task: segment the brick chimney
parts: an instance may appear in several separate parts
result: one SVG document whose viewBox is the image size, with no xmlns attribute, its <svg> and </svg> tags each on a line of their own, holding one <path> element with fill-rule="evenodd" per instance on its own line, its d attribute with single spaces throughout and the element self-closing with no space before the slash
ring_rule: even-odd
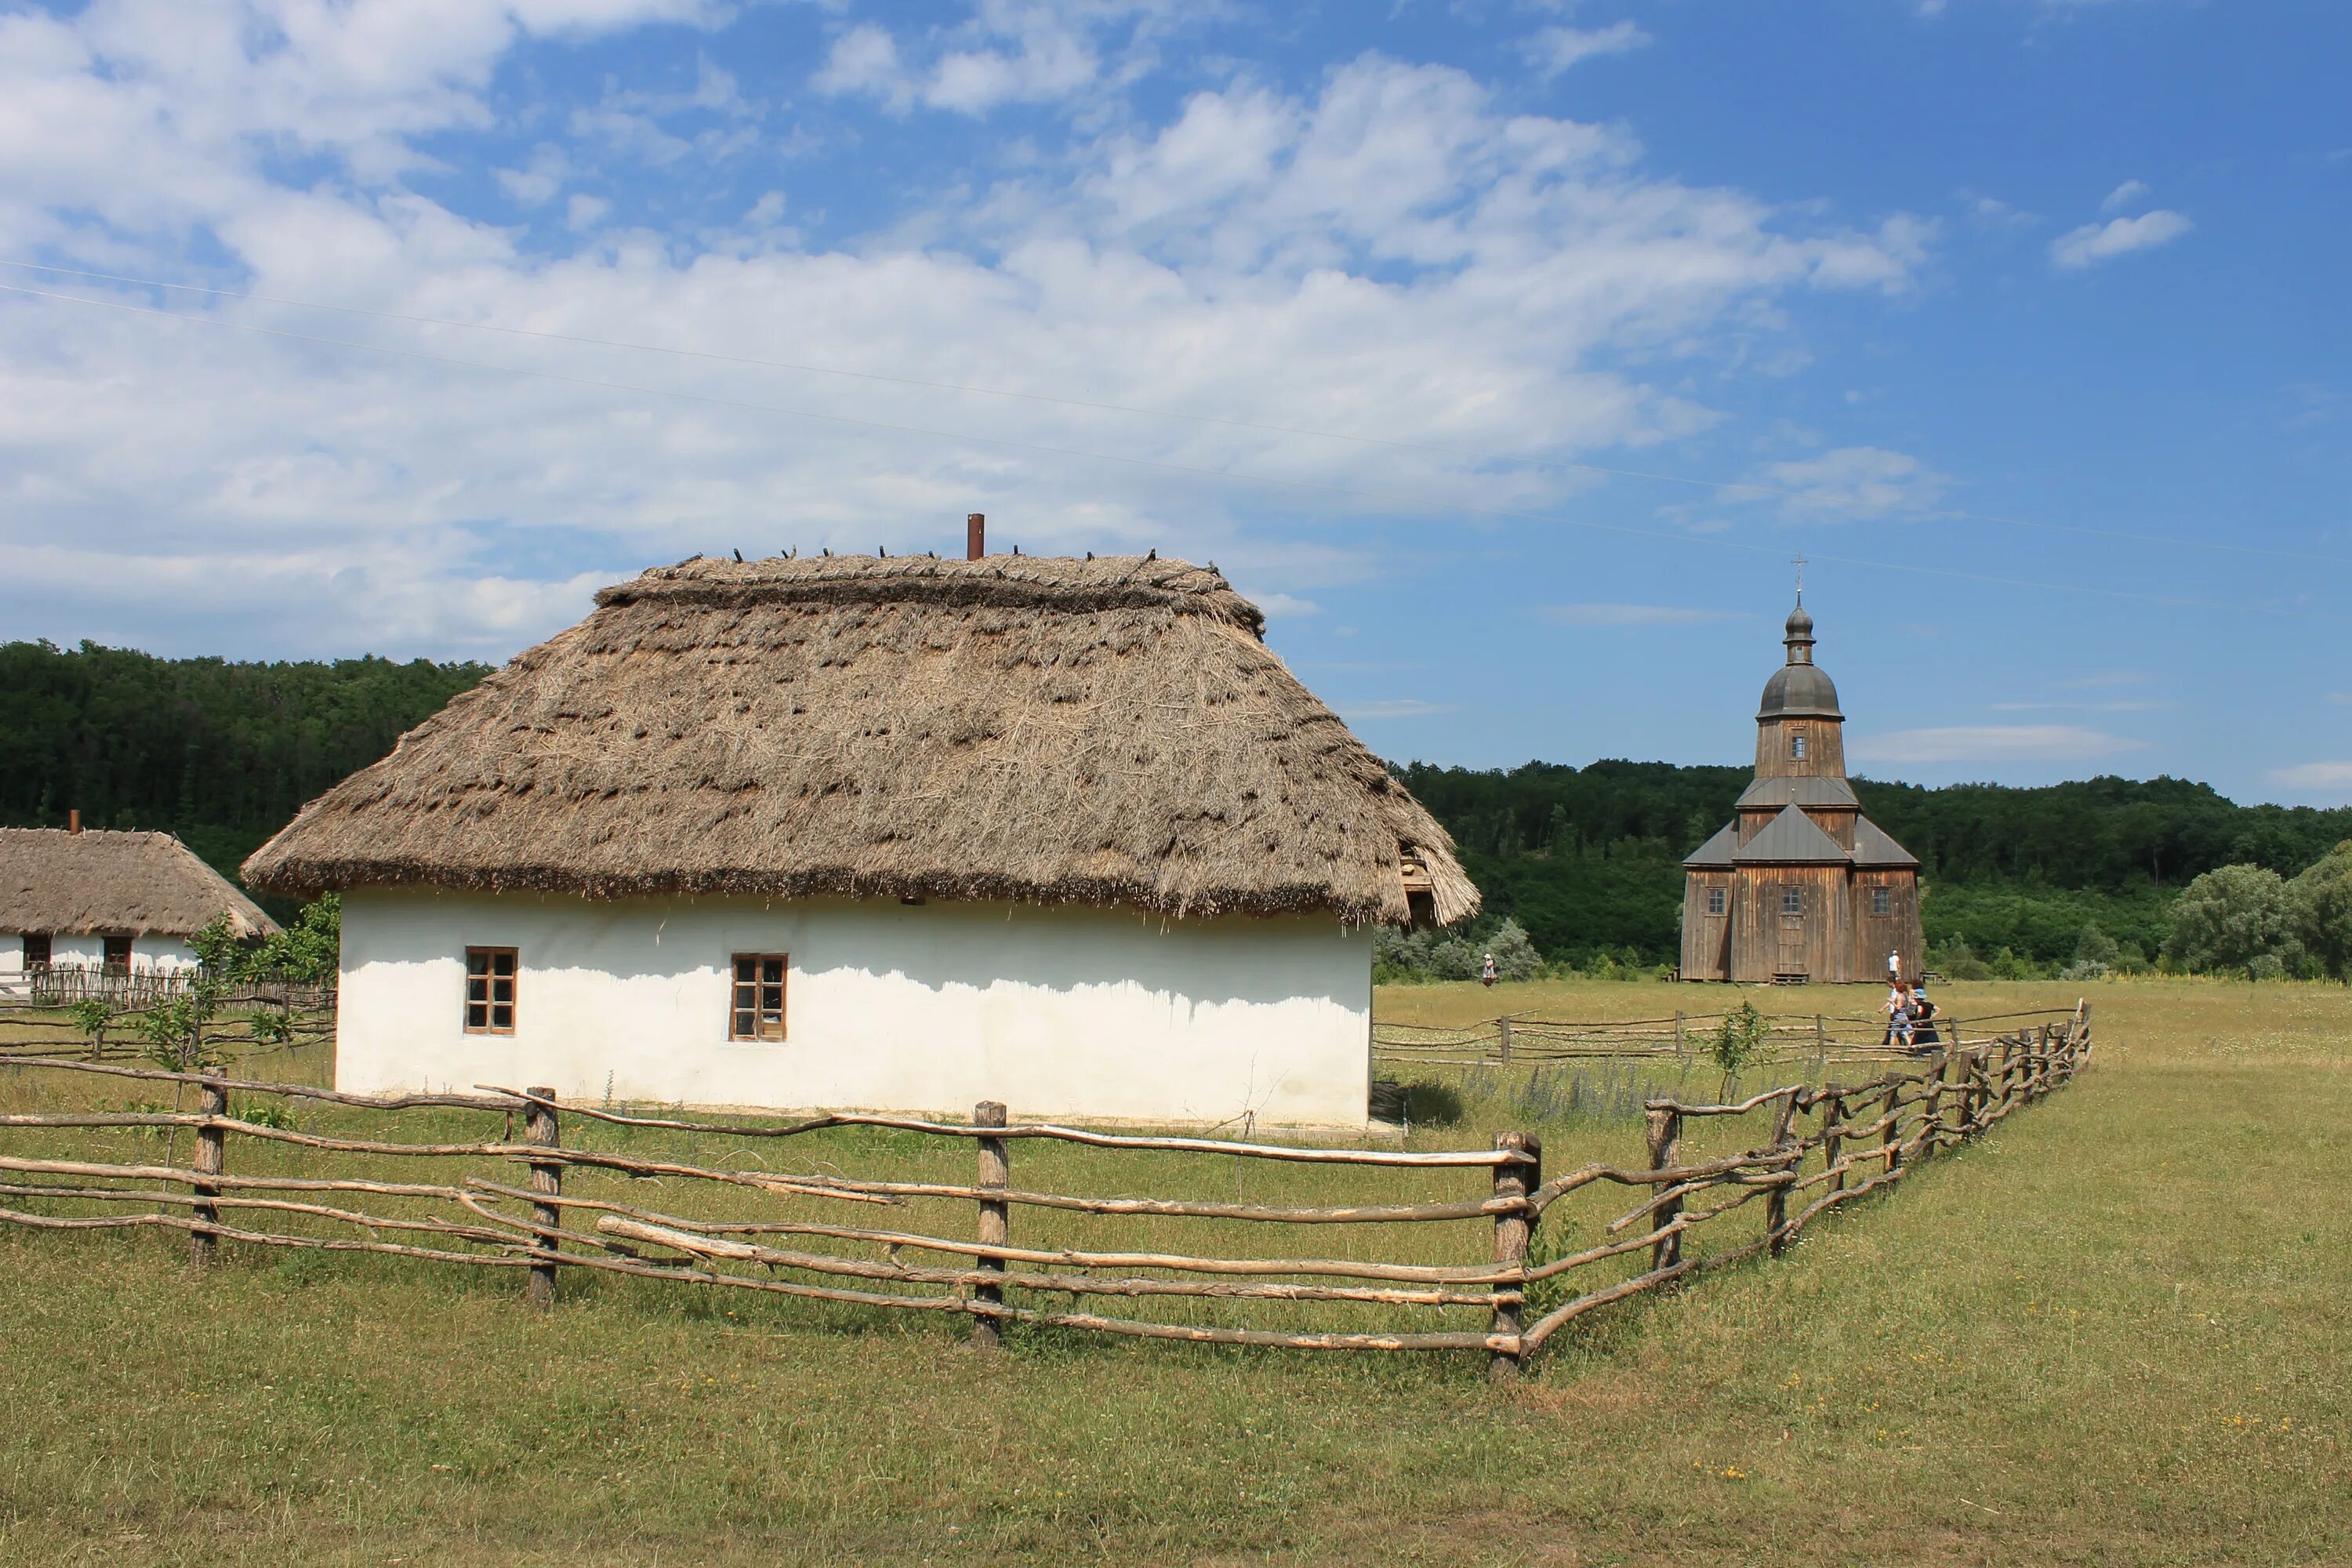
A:
<svg viewBox="0 0 2352 1568">
<path fill-rule="evenodd" d="M 967 515 L 967 559 L 974 562 L 981 559 L 986 554 L 984 534 L 984 514 L 975 512 Z"/>
<path fill-rule="evenodd" d="M 68 831 L 71 834 L 78 835 L 82 831 L 80 814 L 78 808 L 69 808 Z"/>
</svg>

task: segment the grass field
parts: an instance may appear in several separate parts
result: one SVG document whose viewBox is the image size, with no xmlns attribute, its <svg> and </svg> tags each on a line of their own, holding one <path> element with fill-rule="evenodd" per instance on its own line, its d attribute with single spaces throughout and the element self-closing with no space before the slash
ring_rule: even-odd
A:
<svg viewBox="0 0 2352 1568">
<path fill-rule="evenodd" d="M 232 1259 L 194 1290 L 177 1237 L 0 1234 L 0 1563 L 2295 1563 L 2352 1560 L 2352 995 L 2338 988 L 2147 982 L 2095 988 L 2100 1053 L 2078 1082 L 1893 1192 L 1818 1223 L 1782 1262 L 1738 1268 L 1563 1335 L 1519 1391 L 1490 1392 L 1474 1358 L 1323 1357 L 1015 1333 L 1011 1354 L 977 1356 L 952 1325 L 657 1286 L 574 1284 L 552 1315 L 523 1310 L 513 1279 L 310 1256 Z M 1510 1009 L 1582 1017 L 1658 1016 L 1699 994 L 1644 984 L 1554 984 L 1384 991 L 1383 1018 L 1462 1022 Z M 1638 1149 L 1638 1133 L 1602 1116 L 1543 1126 L 1549 1163 Z M 1962 1015 L 2072 1002 L 2061 986 L 1948 985 L 1941 1001 Z M 1517 1107 L 1474 1092 L 1458 1123 L 1416 1131 L 1415 1146 L 1481 1144 Z M 1329 1172 L 1251 1170 L 1249 1198 L 1336 1201 Z M 0 1076 L 0 1100 L 48 1092 Z M 1814 1011 L 1821 993 L 1759 996 Z"/>
</svg>

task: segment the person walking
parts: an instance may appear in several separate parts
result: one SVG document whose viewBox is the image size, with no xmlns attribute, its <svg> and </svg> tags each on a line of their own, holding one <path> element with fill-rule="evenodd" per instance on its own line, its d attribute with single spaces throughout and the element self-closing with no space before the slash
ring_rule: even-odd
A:
<svg viewBox="0 0 2352 1568">
<path fill-rule="evenodd" d="M 1915 1049 L 1925 1051 L 1927 1047 L 1941 1046 L 1940 1034 L 1935 1022 L 1938 1009 L 1927 995 L 1924 982 L 1911 990 L 1911 1010 L 1913 1020 L 1912 1038 Z"/>
<path fill-rule="evenodd" d="M 1483 955 L 1481 980 L 1484 986 L 1490 988 L 1496 984 L 1497 977 L 1496 962 L 1490 952 Z"/>
<path fill-rule="evenodd" d="M 1913 1019 L 1911 993 L 1907 985 L 1898 980 L 1891 989 L 1885 1006 L 1888 1021 L 1887 1029 L 1881 1044 L 1906 1049 L 1911 1047 L 1913 1037 Z"/>
</svg>

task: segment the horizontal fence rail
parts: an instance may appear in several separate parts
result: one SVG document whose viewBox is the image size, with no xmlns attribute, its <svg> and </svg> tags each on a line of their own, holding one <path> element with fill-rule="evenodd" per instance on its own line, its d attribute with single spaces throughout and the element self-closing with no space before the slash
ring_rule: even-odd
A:
<svg viewBox="0 0 2352 1568">
<path fill-rule="evenodd" d="M 193 1263 L 212 1264 L 224 1247 L 310 1249 L 520 1271 L 530 1301 L 551 1305 L 560 1271 L 770 1295 L 837 1306 L 963 1316 L 984 1347 L 1017 1323 L 1135 1338 L 1300 1349 L 1484 1352 L 1496 1378 L 1511 1378 L 1550 1338 L 1588 1312 L 1758 1254 L 1779 1254 L 1812 1218 L 1903 1175 L 2071 1079 L 2092 1049 L 2088 1010 L 1962 1044 L 1853 1085 L 1786 1086 L 1724 1105 L 1651 1099 L 1638 1156 L 1547 1174 L 1537 1138 L 1506 1131 L 1487 1149 L 1335 1148 L 1123 1133 L 1009 1120 L 1002 1104 L 982 1102 L 970 1123 L 849 1112 L 781 1121 L 661 1117 L 565 1102 L 543 1087 L 375 1097 L 264 1079 L 47 1058 L 14 1060 L 0 1081 L 89 1093 L 170 1090 L 173 1103 L 89 1104 L 0 1113 L 0 1223 L 37 1231 L 155 1230 L 185 1233 Z M 1246 1168 L 1303 1168 L 1349 1202 L 1248 1202 L 1237 1190 Z M 843 1144 L 898 1161 L 887 1177 L 841 1169 Z M 1476 1190 L 1431 1195 L 1398 1187 L 1479 1173 Z M 1108 1175 L 1110 1184 L 1180 1184 L 1181 1195 L 1082 1190 Z M 124 1138 L 163 1142 L 140 1159 L 97 1158 Z"/>
<path fill-rule="evenodd" d="M 1517 1014 L 1462 1026 L 1427 1026 L 1380 1021 L 1372 1028 L 1374 1060 L 1380 1067 L 1441 1066 L 1491 1067 L 1593 1059 L 1668 1062 L 1686 1065 L 1704 1060 L 1727 1015 L 1677 1013 L 1666 1018 L 1577 1022 Z M 1769 1064 L 1812 1062 L 1822 1066 L 1887 1061 L 1937 1054 L 1944 1046 L 1960 1047 L 2073 1016 L 2068 1011 L 2052 1010 L 1960 1017 L 1941 1014 L 1916 1026 L 1909 1045 L 1895 1039 L 1885 1016 L 1768 1016 L 1756 1059 Z"/>
</svg>

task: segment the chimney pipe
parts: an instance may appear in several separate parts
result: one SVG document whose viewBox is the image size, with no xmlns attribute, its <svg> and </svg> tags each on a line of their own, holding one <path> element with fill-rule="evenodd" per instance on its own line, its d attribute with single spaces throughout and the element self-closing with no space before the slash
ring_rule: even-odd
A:
<svg viewBox="0 0 2352 1568">
<path fill-rule="evenodd" d="M 68 833 L 74 835 L 79 835 L 82 830 L 80 814 L 78 808 L 70 808 L 68 816 Z"/>
<path fill-rule="evenodd" d="M 976 512 L 967 515 L 967 559 L 973 561 L 981 560 L 986 552 L 984 538 L 984 514 Z"/>
</svg>

